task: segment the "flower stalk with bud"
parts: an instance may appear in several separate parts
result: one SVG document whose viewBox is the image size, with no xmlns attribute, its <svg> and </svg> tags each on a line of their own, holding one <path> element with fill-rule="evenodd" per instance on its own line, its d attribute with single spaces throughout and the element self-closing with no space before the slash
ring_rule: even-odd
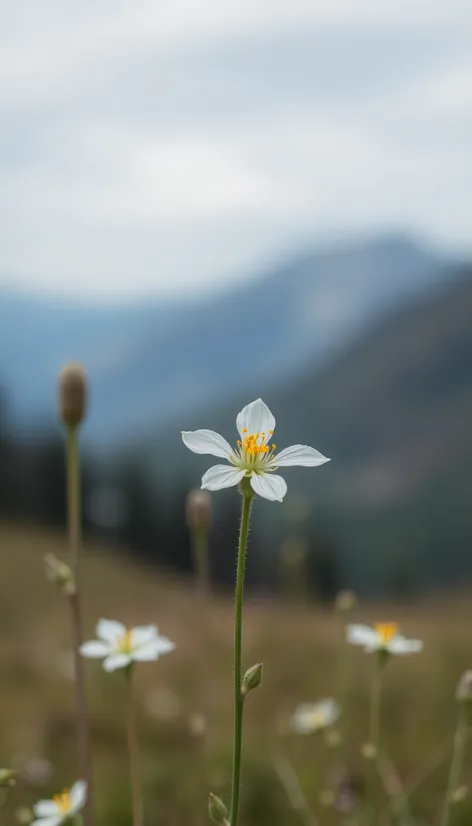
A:
<svg viewBox="0 0 472 826">
<path fill-rule="evenodd" d="M 255 666 L 242 676 L 242 624 L 245 566 L 252 502 L 256 494 L 271 501 L 282 501 L 287 491 L 286 481 L 274 472 L 281 466 L 319 466 L 329 460 L 316 450 L 305 445 L 295 445 L 277 453 L 273 438 L 275 427 L 275 417 L 260 398 L 245 407 L 237 416 L 236 424 L 240 437 L 234 450 L 220 434 L 210 430 L 184 431 L 182 437 L 184 444 L 195 453 L 213 455 L 227 460 L 228 465 L 215 465 L 206 472 L 202 479 L 202 488 L 214 491 L 239 485 L 242 497 L 242 504 L 237 563 L 234 634 L 234 732 L 231 806 L 229 817 L 229 826 L 237 826 L 239 814 L 243 721 L 243 712 L 246 695 L 260 682 L 262 666 Z"/>
<path fill-rule="evenodd" d="M 78 430 L 86 415 L 87 385 L 85 373 L 81 366 L 76 364 L 67 364 L 59 375 L 59 415 L 65 429 L 66 448 L 67 496 L 67 511 L 69 558 L 69 565 L 60 562 L 51 556 L 46 558 L 46 564 L 54 581 L 62 586 L 68 598 L 71 616 L 74 656 L 74 664 L 76 695 L 78 771 L 83 778 L 88 790 L 84 813 L 85 826 L 92 826 L 93 819 L 92 808 L 92 772 L 86 704 L 86 696 L 84 670 L 79 651 L 82 640 L 82 623 L 81 600 L 79 585 L 79 567 L 81 544 L 81 524 L 82 520 L 80 488 L 81 484 L 78 439 Z"/>
</svg>

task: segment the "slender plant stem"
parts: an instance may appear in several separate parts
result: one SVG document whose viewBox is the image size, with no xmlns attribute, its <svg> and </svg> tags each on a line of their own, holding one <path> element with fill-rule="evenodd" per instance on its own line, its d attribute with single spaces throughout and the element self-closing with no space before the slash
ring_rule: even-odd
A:
<svg viewBox="0 0 472 826">
<path fill-rule="evenodd" d="M 69 553 L 74 585 L 68 595 L 70 608 L 73 641 L 76 700 L 77 734 L 77 755 L 78 773 L 87 783 L 87 801 L 84 810 L 84 818 L 85 826 L 92 826 L 93 820 L 92 787 L 92 777 L 90 747 L 86 703 L 86 695 L 84 663 L 79 651 L 83 639 L 81 601 L 79 582 L 79 566 L 81 542 L 81 508 L 80 485 L 80 468 L 77 431 L 77 426 L 67 425 L 66 430 L 67 499 Z"/>
<path fill-rule="evenodd" d="M 244 479 L 241 486 L 242 494 L 242 507 L 238 553 L 236 588 L 235 614 L 234 649 L 234 740 L 232 790 L 230 821 L 230 826 L 237 826 L 239 810 L 243 718 L 244 699 L 241 692 L 242 682 L 242 623 L 245 565 L 250 517 L 253 494 L 249 484 L 249 480 Z"/>
<path fill-rule="evenodd" d="M 379 755 L 380 733 L 380 709 L 382 674 L 382 665 L 377 657 L 375 657 L 374 670 L 372 681 L 370 713 L 370 741 L 369 745 L 372 751 L 369 757 L 370 761 L 368 782 L 366 800 L 366 823 L 376 826 L 377 804 L 377 774 Z"/>
<path fill-rule="evenodd" d="M 199 769 L 196 773 L 195 781 L 198 785 L 198 797 L 202 796 L 202 806 L 198 808 L 196 819 L 197 824 L 205 824 L 207 820 L 206 809 L 203 804 L 203 799 L 207 799 L 208 749 L 208 711 L 206 673 L 201 667 L 208 644 L 208 636 L 207 603 L 209 592 L 209 564 L 208 531 L 207 526 L 200 525 L 192 531 L 195 570 L 196 574 L 195 580 L 196 624 L 199 630 L 199 644 L 196 648 L 196 680 L 198 711 L 202 718 L 203 729 L 199 734 L 199 744 L 201 752 L 201 758 L 199 762 Z"/>
<path fill-rule="evenodd" d="M 459 707 L 458 717 L 454 741 L 453 752 L 448 784 L 441 822 L 441 826 L 449 826 L 451 819 L 451 813 L 454 800 L 454 795 L 459 786 L 464 760 L 465 752 L 468 736 L 468 710 L 466 704 L 462 702 Z"/>
<path fill-rule="evenodd" d="M 139 750 L 136 730 L 133 673 L 132 664 L 127 671 L 128 694 L 127 729 L 130 775 L 130 779 L 132 803 L 132 822 L 133 826 L 142 826 L 143 820 L 142 794 L 140 773 Z"/>
<path fill-rule="evenodd" d="M 346 636 L 344 619 L 341 615 L 339 619 L 339 634 L 337 675 L 338 699 L 340 710 L 340 729 L 341 747 L 347 760 L 348 744 L 347 710 L 349 691 L 350 661 L 348 649 L 345 638 Z"/>
</svg>

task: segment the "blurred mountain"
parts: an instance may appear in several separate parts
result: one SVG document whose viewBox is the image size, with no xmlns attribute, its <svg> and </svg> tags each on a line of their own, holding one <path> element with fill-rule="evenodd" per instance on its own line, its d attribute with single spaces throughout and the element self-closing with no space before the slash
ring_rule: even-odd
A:
<svg viewBox="0 0 472 826">
<path fill-rule="evenodd" d="M 83 306 L 68 306 L 0 292 L 0 383 L 5 383 L 13 396 L 18 421 L 25 423 L 54 417 L 54 389 L 58 369 L 65 360 L 76 359 L 86 363 L 92 386 L 91 416 L 85 430 L 89 438 L 104 444 L 168 423 L 183 411 L 191 412 L 212 403 L 217 404 L 226 396 L 262 384 L 281 384 L 296 373 L 323 363 L 344 343 L 352 339 L 384 312 L 448 277 L 440 256 L 402 237 L 386 237 L 294 258 L 264 273 L 242 287 L 229 289 L 193 304 L 148 302 L 141 306 L 103 309 Z"/>
<path fill-rule="evenodd" d="M 198 484 L 200 472 L 208 468 L 213 458 L 194 456 L 179 444 L 178 428 L 208 427 L 223 433 L 231 441 L 236 440 L 235 416 L 244 404 L 261 394 L 277 417 L 276 440 L 280 448 L 297 441 L 314 445 L 333 460 L 319 469 L 288 469 L 285 473 L 290 488 L 285 507 L 258 501 L 256 520 L 272 553 L 284 535 L 302 530 L 327 542 L 336 552 L 346 587 L 399 590 L 472 577 L 472 391 L 472 266 L 447 268 L 434 288 L 384 315 L 355 341 L 338 348 L 337 354 L 321 368 L 317 357 L 302 374 L 275 387 L 267 380 L 253 384 L 250 393 L 236 392 L 225 408 L 209 409 L 199 415 L 184 415 L 157 441 L 153 454 L 170 485 L 173 472 L 190 486 Z M 305 526 L 290 522 L 290 514 L 301 509 L 311 514 Z M 220 492 L 221 503 L 235 494 Z"/>
</svg>

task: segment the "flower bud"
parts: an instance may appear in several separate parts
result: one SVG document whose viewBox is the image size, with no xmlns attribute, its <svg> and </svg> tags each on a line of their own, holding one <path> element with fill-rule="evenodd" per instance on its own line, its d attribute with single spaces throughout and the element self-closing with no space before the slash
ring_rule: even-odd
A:
<svg viewBox="0 0 472 826">
<path fill-rule="evenodd" d="M 357 601 L 357 596 L 353 590 L 343 590 L 337 594 L 335 602 L 335 612 L 339 614 L 350 614 L 356 608 L 358 600 Z"/>
<path fill-rule="evenodd" d="M 209 798 L 208 810 L 210 817 L 215 823 L 220 824 L 225 824 L 227 821 L 228 811 L 225 805 L 221 799 L 212 793 L 210 793 Z"/>
<path fill-rule="evenodd" d="M 52 583 L 57 585 L 69 594 L 75 592 L 73 571 L 66 563 L 62 562 L 52 553 L 47 553 L 44 558 L 46 576 Z"/>
<path fill-rule="evenodd" d="M 472 703 L 472 670 L 467 670 L 462 676 L 459 682 L 456 693 L 456 698 L 459 703 Z"/>
<path fill-rule="evenodd" d="M 59 377 L 59 415 L 64 424 L 74 427 L 81 423 L 84 418 L 86 413 L 87 389 L 86 373 L 79 364 L 69 363 L 61 371 Z"/>
<path fill-rule="evenodd" d="M 263 671 L 263 664 L 259 663 L 248 669 L 245 674 L 242 681 L 241 694 L 244 699 L 249 692 L 257 688 L 261 683 Z"/>
<path fill-rule="evenodd" d="M 188 494 L 186 504 L 186 514 L 187 524 L 190 529 L 195 532 L 200 530 L 209 531 L 212 521 L 212 513 L 211 498 L 210 494 L 206 491 L 198 489 L 193 489 Z"/>
<path fill-rule="evenodd" d="M 16 782 L 17 771 L 12 769 L 7 769 L 3 768 L 5 769 L 0 769 L 0 787 L 10 787 L 15 786 Z"/>
</svg>

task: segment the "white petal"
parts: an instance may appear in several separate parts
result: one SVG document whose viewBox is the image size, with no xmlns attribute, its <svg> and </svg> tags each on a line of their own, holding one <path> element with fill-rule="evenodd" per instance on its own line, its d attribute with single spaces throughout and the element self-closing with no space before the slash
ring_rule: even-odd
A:
<svg viewBox="0 0 472 826">
<path fill-rule="evenodd" d="M 136 661 L 149 661 L 156 660 L 163 654 L 169 653 L 175 649 L 175 645 L 171 641 L 164 637 L 161 637 L 132 652 L 132 659 Z"/>
<path fill-rule="evenodd" d="M 78 780 L 70 789 L 70 797 L 71 805 L 70 812 L 75 813 L 82 808 L 85 804 L 87 796 L 87 785 L 86 781 L 82 780 Z"/>
<path fill-rule="evenodd" d="M 199 454 L 210 454 L 214 456 L 227 459 L 233 454 L 233 450 L 227 441 L 219 434 L 211 430 L 202 429 L 195 431 L 182 431 L 182 439 L 185 445 L 192 451 Z"/>
<path fill-rule="evenodd" d="M 30 826 L 59 826 L 65 819 L 65 815 L 61 813 L 53 816 L 50 816 L 34 820 Z"/>
<path fill-rule="evenodd" d="M 147 644 L 156 639 L 158 631 L 157 626 L 153 625 L 141 626 L 134 627 L 131 631 L 131 646 L 133 649 Z"/>
<path fill-rule="evenodd" d="M 214 491 L 233 486 L 238 484 L 245 474 L 245 470 L 238 470 L 226 465 L 214 465 L 203 475 L 201 487 L 209 490 Z"/>
<path fill-rule="evenodd" d="M 107 657 L 104 661 L 103 666 L 105 671 L 110 672 L 125 667 L 129 665 L 131 661 L 131 657 L 129 655 L 120 653 L 121 654 L 113 654 Z"/>
<path fill-rule="evenodd" d="M 92 658 L 102 658 L 107 656 L 110 652 L 110 645 L 101 641 L 94 640 L 86 642 L 81 645 L 79 650 L 82 656 Z"/>
<path fill-rule="evenodd" d="M 245 407 L 238 415 L 236 420 L 237 428 L 242 438 L 248 434 L 265 434 L 265 443 L 269 442 L 273 436 L 270 432 L 275 430 L 275 419 L 271 412 L 265 403 L 259 398 Z M 243 434 L 243 430 L 248 432 Z"/>
<path fill-rule="evenodd" d="M 346 635 L 347 642 L 356 645 L 361 645 L 373 650 L 379 646 L 379 636 L 375 630 L 368 626 L 357 624 L 352 624 L 347 626 Z"/>
<path fill-rule="evenodd" d="M 420 652 L 423 648 L 423 642 L 419 640 L 410 640 L 398 635 L 390 641 L 387 646 L 388 651 L 393 654 L 407 654 Z"/>
<path fill-rule="evenodd" d="M 283 450 L 273 458 L 274 463 L 279 467 L 297 466 L 312 467 L 322 465 L 330 460 L 314 448 L 304 445 L 293 445 Z"/>
<path fill-rule="evenodd" d="M 339 717 L 340 713 L 340 709 L 338 703 L 332 699 L 327 699 L 311 704 L 302 704 L 296 711 L 293 717 L 292 726 L 297 733 L 307 734 L 326 727 L 333 725 Z"/>
<path fill-rule="evenodd" d="M 60 810 L 56 802 L 52 800 L 40 800 L 33 806 L 33 811 L 36 817 L 41 818 L 55 816 L 60 814 Z"/>
<path fill-rule="evenodd" d="M 261 475 L 253 473 L 251 477 L 251 485 L 254 491 L 259 495 L 271 501 L 282 501 L 287 491 L 287 486 L 285 480 L 281 477 L 275 474 L 265 475 Z"/>
<path fill-rule="evenodd" d="M 115 643 L 118 638 L 123 637 L 126 633 L 126 628 L 121 622 L 104 619 L 100 619 L 96 628 L 97 636 L 104 641 L 111 644 Z"/>
</svg>

